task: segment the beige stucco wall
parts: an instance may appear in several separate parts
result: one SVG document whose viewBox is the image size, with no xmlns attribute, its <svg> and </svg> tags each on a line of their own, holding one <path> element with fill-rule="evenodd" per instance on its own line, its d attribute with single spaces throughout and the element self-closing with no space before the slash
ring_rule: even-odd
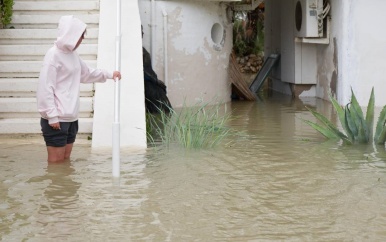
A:
<svg viewBox="0 0 386 242">
<path fill-rule="evenodd" d="M 386 104 L 386 96 L 382 94 L 386 86 L 385 77 L 386 72 L 384 56 L 386 55 L 386 34 L 383 30 L 386 16 L 383 12 L 386 6 L 386 1 L 378 0 L 367 1 L 363 0 L 350 0 L 344 1 L 330 0 L 331 8 L 331 14 L 330 45 L 316 45 L 316 63 L 317 67 L 315 96 L 320 98 L 327 99 L 330 92 L 335 95 L 341 104 L 347 104 L 351 96 L 351 87 L 355 93 L 360 104 L 366 107 L 372 87 L 374 86 L 376 106 L 382 106 Z M 266 55 L 278 51 L 285 51 L 282 46 L 293 45 L 296 52 L 296 46 L 294 42 L 293 33 L 288 26 L 289 21 L 293 21 L 294 11 L 294 1 L 282 0 L 271 0 L 266 2 Z M 288 83 L 283 82 L 289 76 L 283 77 L 281 72 L 275 71 L 273 75 L 276 88 L 284 93 L 289 91 Z M 291 60 L 282 59 L 281 65 L 292 65 Z M 288 10 L 291 6 L 293 11 Z"/>
<path fill-rule="evenodd" d="M 344 8 L 341 11 L 344 17 L 342 29 L 342 46 L 340 46 L 342 60 L 341 67 L 342 93 L 344 97 L 344 101 L 348 102 L 348 95 L 350 87 L 352 87 L 359 101 L 363 105 L 367 105 L 372 86 L 375 91 L 375 101 L 377 106 L 382 106 L 386 104 L 386 95 L 383 94 L 386 87 L 386 34 L 385 30 L 386 16 L 383 11 L 386 7 L 386 1 L 380 0 L 349 0 L 340 5 Z"/>
<path fill-rule="evenodd" d="M 153 67 L 159 78 L 167 84 L 168 96 L 173 107 L 180 107 L 184 104 L 193 105 L 199 101 L 210 102 L 215 101 L 226 102 L 230 101 L 231 88 L 228 78 L 228 69 L 229 57 L 232 47 L 232 24 L 227 18 L 225 10 L 227 5 L 217 2 L 191 1 L 158 1 L 140 0 L 139 5 L 142 24 L 144 28 L 143 46 L 153 55 Z M 217 23 L 223 28 L 222 35 L 218 43 L 213 41 L 211 32 L 212 26 Z M 165 53 L 169 57 L 165 61 Z M 166 27 L 166 36 L 163 34 Z M 168 77 L 165 81 L 165 72 Z M 164 20 L 167 16 L 166 26 Z"/>
</svg>

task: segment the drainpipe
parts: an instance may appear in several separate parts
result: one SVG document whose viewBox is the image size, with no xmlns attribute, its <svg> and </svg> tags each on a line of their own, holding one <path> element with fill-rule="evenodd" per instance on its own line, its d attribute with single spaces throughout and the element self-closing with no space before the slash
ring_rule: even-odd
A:
<svg viewBox="0 0 386 242">
<path fill-rule="evenodd" d="M 151 57 L 151 61 L 153 69 L 154 69 L 155 55 L 155 48 L 156 34 L 155 13 L 155 0 L 151 0 L 151 19 L 150 23 L 151 27 L 151 42 L 150 47 Z"/>
<path fill-rule="evenodd" d="M 167 46 L 168 42 L 168 35 L 167 37 L 168 29 L 168 22 L 167 24 L 168 17 L 167 13 L 164 9 L 163 12 L 163 25 L 164 29 L 163 33 L 164 37 L 164 81 L 166 86 L 168 86 L 168 50 Z"/>
</svg>

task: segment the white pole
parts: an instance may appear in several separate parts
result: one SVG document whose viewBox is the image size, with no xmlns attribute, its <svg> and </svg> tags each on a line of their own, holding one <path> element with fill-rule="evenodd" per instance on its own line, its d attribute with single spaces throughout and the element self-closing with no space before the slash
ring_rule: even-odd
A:
<svg viewBox="0 0 386 242">
<path fill-rule="evenodd" d="M 151 59 L 151 63 L 154 70 L 155 60 L 155 52 L 156 30 L 156 22 L 155 5 L 155 0 L 151 0 L 151 25 L 151 44 L 150 49 Z"/>
<path fill-rule="evenodd" d="M 168 24 L 167 26 L 168 19 L 168 15 L 166 11 L 164 9 L 163 11 L 163 15 L 164 21 L 163 25 L 164 29 L 164 66 L 164 81 L 166 86 L 168 86 L 168 47 L 168 35 L 167 37 L 168 31 Z"/>
<path fill-rule="evenodd" d="M 114 107 L 114 120 L 112 132 L 113 141 L 112 156 L 112 173 L 113 177 L 120 177 L 120 82 L 117 77 L 115 81 L 115 87 L 114 92 L 115 90 Z M 121 1 L 117 0 L 117 25 L 116 48 L 116 70 L 120 72 L 121 66 Z"/>
</svg>

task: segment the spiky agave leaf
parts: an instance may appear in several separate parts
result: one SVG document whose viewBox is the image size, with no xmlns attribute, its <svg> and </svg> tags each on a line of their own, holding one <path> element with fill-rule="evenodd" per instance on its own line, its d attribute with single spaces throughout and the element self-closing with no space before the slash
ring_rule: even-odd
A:
<svg viewBox="0 0 386 242">
<path fill-rule="evenodd" d="M 367 124 L 364 118 L 363 112 L 361 108 L 352 89 L 351 90 L 352 94 L 351 101 L 351 110 L 352 108 L 354 112 L 353 113 L 355 116 L 355 123 L 357 124 L 358 130 L 358 141 L 361 143 L 367 143 L 369 140 L 369 130 L 367 126 Z"/>
<path fill-rule="evenodd" d="M 335 98 L 330 94 L 329 95 L 330 101 L 332 102 L 333 106 L 337 113 L 341 124 L 348 138 L 352 141 L 354 141 L 354 138 L 352 132 L 348 126 L 345 115 L 345 111 L 343 107 L 339 105 L 339 104 Z"/>
<path fill-rule="evenodd" d="M 330 133 L 327 130 L 328 130 L 336 135 L 335 136 L 341 139 L 345 142 L 347 142 L 347 140 L 350 144 L 351 142 L 345 134 L 343 133 L 337 128 L 325 117 L 321 114 L 307 107 L 306 107 L 318 120 L 322 122 L 325 127 L 318 125 L 316 126 L 321 126 L 317 128 L 316 130 L 320 132 L 324 135 L 320 130 L 320 128 L 321 128 L 327 129 L 326 130 L 322 132 L 326 133 Z M 311 125 L 312 127 L 316 125 L 312 125 Z M 309 125 L 309 122 L 305 122 L 308 123 Z M 328 138 L 330 137 L 325 136 Z"/>
<path fill-rule="evenodd" d="M 354 118 L 352 118 L 352 116 L 351 112 L 349 108 L 349 104 L 348 103 L 345 107 L 345 120 L 346 124 L 353 136 L 352 142 L 356 141 L 358 134 L 358 129 L 356 123 L 354 122 Z"/>
<path fill-rule="evenodd" d="M 384 145 L 386 141 L 386 127 L 384 126 L 379 134 L 379 135 L 376 140 L 373 141 L 378 145 Z"/>
<path fill-rule="evenodd" d="M 351 98 L 351 102 L 352 108 L 354 108 L 357 112 L 359 116 L 359 117 L 364 118 L 364 116 L 362 110 L 360 106 L 352 89 L 351 90 L 352 95 Z"/>
<path fill-rule="evenodd" d="M 358 132 L 356 137 L 354 138 L 360 143 L 368 143 L 368 135 L 367 128 L 365 120 L 361 117 L 356 108 L 353 108 L 353 105 L 352 108 L 350 110 L 351 118 L 355 124 L 357 128 Z"/>
<path fill-rule="evenodd" d="M 306 123 L 319 132 L 324 136 L 327 138 L 332 139 L 340 139 L 340 137 L 334 132 L 325 127 L 318 124 L 310 121 L 308 120 L 302 120 Z"/>
<path fill-rule="evenodd" d="M 385 125 L 386 119 L 386 106 L 384 106 L 378 118 L 376 129 L 374 136 L 374 142 L 377 144 L 382 145 L 385 143 L 386 139 L 386 129 Z"/>
<path fill-rule="evenodd" d="M 374 109 L 375 103 L 374 86 L 372 89 L 370 98 L 368 104 L 366 114 L 366 122 L 368 130 L 368 141 L 372 140 L 373 139 L 373 135 L 374 117 Z"/>
</svg>

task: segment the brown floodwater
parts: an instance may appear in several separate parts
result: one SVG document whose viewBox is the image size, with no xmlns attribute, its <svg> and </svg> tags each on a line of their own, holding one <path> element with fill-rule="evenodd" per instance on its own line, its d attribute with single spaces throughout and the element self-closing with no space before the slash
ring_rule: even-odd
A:
<svg viewBox="0 0 386 242">
<path fill-rule="evenodd" d="M 47 164 L 44 144 L 40 138 L 0 138 L 0 240 L 5 241 L 386 241 L 386 156 L 385 147 L 375 147 L 371 145 L 346 146 L 336 141 L 328 141 L 301 120 L 304 119 L 315 120 L 303 106 L 309 105 L 335 120 L 330 104 L 318 99 L 294 100 L 289 96 L 276 95 L 254 102 L 232 102 L 227 105 L 227 110 L 233 110 L 233 119 L 228 125 L 241 134 L 231 137 L 214 149 L 198 150 L 186 150 L 176 147 L 164 148 L 154 147 L 139 151 L 121 149 L 121 179 L 112 179 L 111 150 L 91 149 L 90 142 L 84 139 L 75 144 L 71 162 L 60 164 Z"/>
</svg>

